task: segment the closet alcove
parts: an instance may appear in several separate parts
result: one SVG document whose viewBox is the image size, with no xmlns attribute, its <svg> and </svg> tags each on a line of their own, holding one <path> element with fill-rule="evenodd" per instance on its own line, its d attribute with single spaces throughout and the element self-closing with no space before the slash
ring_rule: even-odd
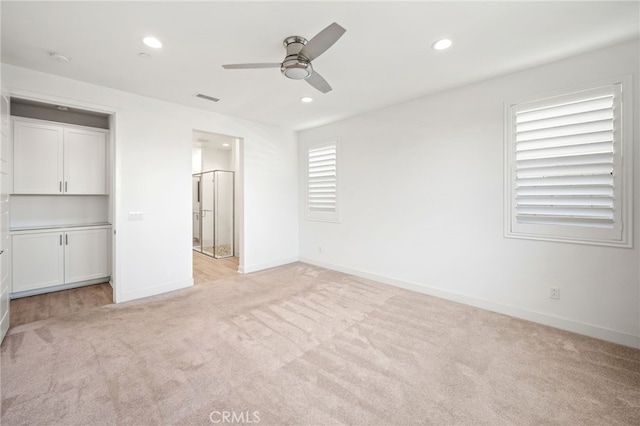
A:
<svg viewBox="0 0 640 426">
<path fill-rule="evenodd" d="M 12 166 L 9 201 L 9 227 L 11 242 L 11 299 L 110 281 L 111 274 L 111 196 L 110 118 L 108 114 L 12 97 L 10 104 L 12 135 L 11 152 Z"/>
</svg>

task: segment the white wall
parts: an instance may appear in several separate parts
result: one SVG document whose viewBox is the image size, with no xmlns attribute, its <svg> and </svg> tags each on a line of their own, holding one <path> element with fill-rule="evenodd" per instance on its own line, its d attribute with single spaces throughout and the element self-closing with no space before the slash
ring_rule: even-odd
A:
<svg viewBox="0 0 640 426">
<path fill-rule="evenodd" d="M 98 195 L 69 196 L 65 195 L 11 195 L 10 220 L 11 229 L 29 227 L 83 225 L 103 224 L 108 222 L 108 196 Z"/>
<path fill-rule="evenodd" d="M 202 147 L 198 147 L 194 146 L 192 150 L 192 172 L 193 174 L 202 172 Z"/>
<path fill-rule="evenodd" d="M 231 159 L 231 149 L 219 149 L 212 146 L 209 146 L 205 143 L 202 148 L 202 171 L 221 170 L 229 170 L 234 171 Z"/>
<path fill-rule="evenodd" d="M 633 346 L 640 347 L 640 292 L 638 236 L 640 221 L 638 170 L 638 84 L 639 44 L 634 41 L 487 81 L 434 95 L 315 129 L 300 132 L 300 181 L 304 182 L 305 148 L 308 143 L 339 137 L 341 148 L 339 161 L 341 222 L 337 224 L 305 221 L 303 188 L 301 184 L 300 255 L 302 260 L 447 298 Z M 635 122 L 635 249 L 628 249 L 503 238 L 503 118 L 505 101 L 567 88 L 623 74 L 634 74 Z M 560 287 L 560 301 L 548 299 L 549 286 Z"/>
<path fill-rule="evenodd" d="M 192 133 L 194 129 L 216 133 L 239 135 L 244 138 L 243 193 L 239 194 L 244 208 L 244 221 L 241 225 L 241 270 L 249 272 L 297 260 L 298 231 L 297 226 L 297 151 L 294 132 L 115 90 L 3 64 L 3 83 L 13 95 L 114 113 L 115 167 L 115 254 L 116 302 L 131 300 L 192 285 L 191 215 Z M 144 221 L 128 221 L 128 211 L 144 211 Z"/>
</svg>

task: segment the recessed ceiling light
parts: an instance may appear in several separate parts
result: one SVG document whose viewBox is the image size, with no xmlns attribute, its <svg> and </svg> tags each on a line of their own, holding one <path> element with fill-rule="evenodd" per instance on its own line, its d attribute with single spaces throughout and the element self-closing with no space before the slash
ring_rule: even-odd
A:
<svg viewBox="0 0 640 426">
<path fill-rule="evenodd" d="M 223 143 L 222 146 L 224 147 L 228 147 L 229 145 L 229 143 Z"/>
<path fill-rule="evenodd" d="M 151 36 L 148 36 L 143 39 L 144 44 L 150 47 L 158 49 L 162 47 L 162 43 L 156 38 Z"/>
<path fill-rule="evenodd" d="M 305 103 L 309 103 L 313 101 L 313 98 L 309 97 L 303 97 L 299 100 L 301 100 L 301 102 Z"/>
<path fill-rule="evenodd" d="M 434 43 L 433 42 L 432 48 L 436 50 L 443 50 L 447 49 L 451 47 L 453 43 L 450 39 L 445 38 L 439 40 Z"/>
</svg>

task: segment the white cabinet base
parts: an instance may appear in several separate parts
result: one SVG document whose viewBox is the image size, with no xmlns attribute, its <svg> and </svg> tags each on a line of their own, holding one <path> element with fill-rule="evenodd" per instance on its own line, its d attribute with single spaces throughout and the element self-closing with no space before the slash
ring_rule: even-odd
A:
<svg viewBox="0 0 640 426">
<path fill-rule="evenodd" d="M 64 284 L 64 258 L 63 233 L 59 232 L 16 235 L 12 236 L 12 292 L 19 292 Z"/>
<path fill-rule="evenodd" d="M 71 283 L 90 280 L 104 277 L 108 275 L 107 255 L 107 239 L 108 231 L 105 229 L 96 229 L 92 230 L 85 230 L 65 232 L 65 248 L 64 269 L 65 283 Z"/>
<path fill-rule="evenodd" d="M 104 227 L 84 227 L 18 231 L 12 235 L 12 288 L 11 299 L 21 297 L 108 281 L 110 274 L 108 250 L 108 242 L 109 228 Z"/>
<path fill-rule="evenodd" d="M 55 286 L 24 291 L 10 293 L 9 298 L 10 300 L 42 294 L 59 291 L 82 287 L 92 285 L 105 283 L 110 282 L 110 277 L 104 277 L 102 278 L 96 279 Z"/>
</svg>

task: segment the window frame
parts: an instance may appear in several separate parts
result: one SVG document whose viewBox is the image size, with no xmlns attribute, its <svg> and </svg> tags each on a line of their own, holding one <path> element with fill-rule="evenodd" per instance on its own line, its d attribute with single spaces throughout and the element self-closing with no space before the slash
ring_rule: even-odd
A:
<svg viewBox="0 0 640 426">
<path fill-rule="evenodd" d="M 510 238 L 549 241 L 570 243 L 633 248 L 633 144 L 634 140 L 633 127 L 632 75 L 625 75 L 571 88 L 528 97 L 504 104 L 504 237 Z M 616 150 L 614 154 L 614 173 L 619 176 L 619 188 L 614 187 L 614 209 L 619 210 L 619 219 L 612 230 L 568 225 L 532 224 L 517 223 L 515 201 L 516 178 L 515 173 L 515 136 L 514 109 L 523 104 L 543 103 L 547 100 L 550 105 L 554 98 L 568 98 L 581 92 L 614 85 L 620 85 L 621 89 L 620 110 L 620 134 L 619 143 L 613 147 L 619 149 L 619 163 L 615 162 Z M 615 235 L 616 226 L 620 226 L 619 236 Z M 615 168 L 619 164 L 619 171 Z M 616 199 L 616 194 L 620 199 Z"/>
<path fill-rule="evenodd" d="M 340 145 L 338 137 L 333 139 L 310 143 L 306 144 L 305 155 L 305 167 L 304 171 L 305 175 L 305 189 L 304 198 L 305 220 L 314 221 L 336 223 L 340 222 L 340 162 Z M 324 148 L 332 146 L 335 147 L 335 167 L 336 171 L 335 184 L 335 211 L 329 212 L 310 211 L 309 200 L 310 185 L 309 178 L 309 154 L 311 150 Z"/>
</svg>

